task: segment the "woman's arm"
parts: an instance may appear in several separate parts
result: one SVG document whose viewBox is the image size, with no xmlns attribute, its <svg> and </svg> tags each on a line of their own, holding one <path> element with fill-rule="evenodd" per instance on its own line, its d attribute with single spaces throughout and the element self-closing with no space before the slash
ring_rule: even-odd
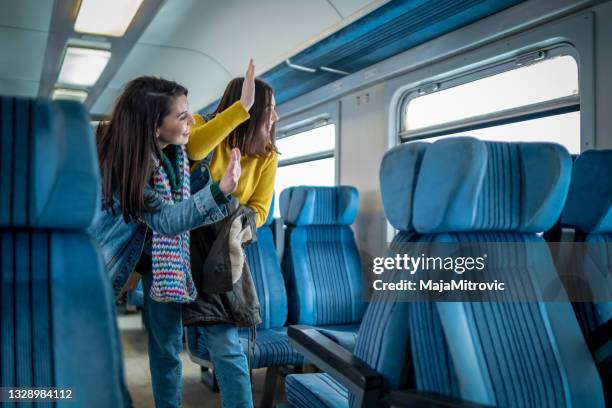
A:
<svg viewBox="0 0 612 408">
<path fill-rule="evenodd" d="M 220 143 L 239 125 L 249 118 L 248 112 L 254 103 L 255 87 L 254 73 L 255 69 L 252 58 L 249 63 L 242 86 L 241 95 L 240 100 L 235 103 L 206 123 L 200 115 L 194 115 L 195 125 L 191 128 L 190 135 L 190 139 L 187 145 L 187 151 L 189 159 L 195 161 L 202 160 Z"/>
<path fill-rule="evenodd" d="M 215 200 L 212 189 L 212 182 L 192 196 L 188 199 L 174 204 L 166 202 L 159 193 L 149 187 L 145 187 L 145 196 L 150 200 L 149 203 L 153 210 L 152 212 L 145 212 L 143 216 L 143 221 L 154 231 L 163 235 L 169 236 L 173 236 L 198 227 L 202 225 L 213 223 L 222 219 L 228 214 L 224 206 L 219 206 Z"/>
<path fill-rule="evenodd" d="M 246 204 L 249 207 L 254 210 L 256 217 L 257 228 L 263 225 L 267 219 L 274 190 L 274 184 L 278 161 L 278 155 L 274 152 L 271 157 L 268 158 L 254 193 L 253 194 Z"/>
<path fill-rule="evenodd" d="M 152 230 L 163 235 L 172 236 L 201 226 L 219 221 L 227 215 L 227 211 L 224 205 L 219 205 L 219 197 L 224 198 L 235 191 L 241 174 L 240 159 L 240 153 L 239 149 L 233 149 L 230 155 L 230 160 L 220 183 L 209 183 L 203 188 L 184 201 L 172 204 L 165 201 L 159 193 L 149 186 L 145 187 L 145 194 L 153 211 L 144 213 L 143 220 Z"/>
<path fill-rule="evenodd" d="M 227 109 L 214 117 L 214 118 L 207 122 L 199 115 L 193 115 L 196 124 L 191 128 L 189 141 L 187 145 L 187 153 L 190 160 L 197 161 L 202 160 L 240 124 L 249 118 L 249 113 L 239 100 Z"/>
</svg>

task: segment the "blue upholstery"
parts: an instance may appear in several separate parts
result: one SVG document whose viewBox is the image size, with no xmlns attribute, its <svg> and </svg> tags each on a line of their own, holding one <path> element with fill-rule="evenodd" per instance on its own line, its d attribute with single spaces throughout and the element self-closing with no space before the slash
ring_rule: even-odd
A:
<svg viewBox="0 0 612 408">
<path fill-rule="evenodd" d="M 285 224 L 298 226 L 317 225 L 351 225 L 356 218 L 358 203 L 358 193 L 355 187 L 349 186 L 327 187 L 317 187 L 299 186 L 284 189 L 280 197 L 280 205 L 281 215 Z"/>
<path fill-rule="evenodd" d="M 546 282 L 555 281 L 556 273 L 550 254 L 541 237 L 535 233 L 551 228 L 561 210 L 568 187 L 571 161 L 566 151 L 550 144 L 492 143 L 477 144 L 468 139 L 457 139 L 450 143 L 435 142 L 425 153 L 415 196 L 414 222 L 418 229 L 442 233 L 423 236 L 423 240 L 434 242 L 469 242 L 482 247 L 482 251 L 492 253 L 496 241 L 521 243 L 513 254 L 503 251 L 494 252 L 487 269 L 490 273 L 502 272 L 508 286 L 520 284 L 523 292 L 541 293 Z M 458 385 L 458 393 L 451 391 L 452 396 L 479 403 L 503 406 L 604 406 L 600 379 L 588 351 L 569 302 L 444 302 L 436 303 L 431 323 L 411 326 L 414 355 L 433 352 L 435 361 L 443 361 L 445 353 L 450 355 Z M 431 333 L 440 323 L 448 350 L 440 345 L 434 346 Z M 426 192 L 445 202 L 432 205 L 428 215 L 421 195 Z M 432 374 L 415 363 L 415 378 Z M 449 395 L 449 389 L 435 388 L 428 391 Z M 466 159 L 452 161 L 458 150 Z M 437 175 L 432 173 L 431 163 L 438 162 Z M 415 304 L 415 312 L 430 305 Z M 420 213 L 426 221 L 416 218 Z M 441 370 L 442 376 L 447 376 L 446 370 Z M 468 232 L 455 232 L 462 229 Z"/>
<path fill-rule="evenodd" d="M 395 229 L 402 231 L 413 230 L 412 221 L 412 208 L 414 189 L 424 154 L 430 144 L 423 142 L 414 142 L 400 145 L 388 151 L 384 156 L 381 163 L 379 176 L 381 197 L 386 218 Z"/>
<path fill-rule="evenodd" d="M 290 365 L 301 365 L 304 357 L 299 354 L 289 345 L 286 326 L 272 329 L 257 330 L 256 340 L 251 357 L 251 368 L 279 367 Z M 191 354 L 199 359 L 206 361 L 210 361 L 210 356 L 202 331 L 207 329 L 204 327 L 187 327 L 187 338 L 189 350 Z M 248 351 L 248 345 L 249 331 L 246 329 L 240 331 L 241 343 L 246 354 Z"/>
<path fill-rule="evenodd" d="M 416 230 L 422 233 L 466 231 L 510 231 L 537 232 L 546 230 L 546 226 L 553 225 L 559 217 L 569 185 L 571 169 L 571 158 L 565 149 L 557 144 L 507 143 L 485 142 L 470 138 L 461 137 L 437 141 L 428 148 L 424 156 L 414 196 L 414 222 Z"/>
<path fill-rule="evenodd" d="M 317 330 L 321 333 L 346 349 L 350 351 L 354 350 L 356 344 L 357 336 L 360 324 L 346 324 L 344 325 L 334 325 L 318 326 Z"/>
<path fill-rule="evenodd" d="M 408 356 L 410 341 L 408 327 L 410 303 L 397 302 L 397 292 L 382 291 L 375 292 L 366 310 L 360 325 L 353 354 L 384 376 L 386 389 L 396 389 L 404 386 L 409 368 L 406 363 Z M 411 172 L 417 172 L 421 159 L 428 144 L 424 143 L 417 143 L 413 145 L 403 145 L 390 150 L 383 158 L 380 174 L 381 192 L 386 214 L 391 214 L 394 226 L 400 230 L 392 242 L 387 255 L 391 256 L 407 253 L 407 243 L 411 243 L 418 236 L 414 231 L 410 217 L 412 206 L 413 189 L 417 179 Z M 347 407 L 356 403 L 346 388 L 324 373 L 292 375 L 288 376 L 285 383 L 288 401 L 293 407 Z M 386 274 L 385 279 L 394 279 L 392 274 Z"/>
<path fill-rule="evenodd" d="M 484 404 L 499 406 L 603 406 L 603 394 L 600 380 L 569 302 L 477 302 L 402 303 L 393 291 L 375 293 L 362 321 L 354 354 L 384 376 L 386 390 L 405 387 L 406 372 L 412 369 L 417 389 Z M 409 249 L 419 255 L 432 242 L 469 242 L 489 251 L 495 251 L 495 242 L 513 242 L 524 251 L 510 256 L 507 251 L 492 252 L 490 268 L 499 268 L 512 284 L 522 283 L 524 290 L 540 293 L 544 283 L 551 280 L 556 273 L 547 247 L 536 233 L 551 227 L 561 211 L 567 190 L 571 162 L 563 148 L 542 143 L 522 144 L 477 142 L 469 138 L 437 141 L 424 149 L 399 147 L 385 156 L 381 171 L 402 174 L 405 167 L 419 173 L 405 178 L 381 175 L 381 180 L 395 185 L 380 185 L 386 214 L 392 214 L 394 225 L 401 227 L 392 244 L 388 255 L 407 252 L 403 244 L 413 242 Z M 288 399 L 294 406 L 325 406 L 323 402 L 317 402 L 316 395 L 325 395 L 324 401 L 334 400 L 341 406 L 348 405 L 343 397 L 345 390 L 323 382 L 321 373 L 316 381 L 297 376 L 287 377 Z M 406 179 L 416 179 L 416 190 L 410 203 L 410 183 Z M 420 169 L 415 158 L 420 150 L 425 150 Z M 393 190 L 399 191 L 401 205 L 390 195 Z M 354 395 L 348 394 L 349 406 L 355 403 Z M 417 231 L 429 231 L 425 236 L 412 231 L 413 224 Z M 393 271 L 382 276 L 393 280 Z M 403 154 L 408 159 L 405 163 L 399 158 Z M 405 206 L 405 214 L 400 213 L 401 206 Z M 409 221 L 412 204 L 412 225 Z"/>
<path fill-rule="evenodd" d="M 397 302 L 397 292 L 385 291 L 375 292 L 360 325 L 353 354 L 381 374 L 385 380 L 385 386 L 389 389 L 396 389 L 404 386 L 409 367 L 405 364 L 409 349 L 409 332 L 407 328 L 410 304 L 405 302 Z M 355 406 L 353 399 L 346 388 L 324 373 L 316 374 L 296 374 L 287 376 L 285 384 L 288 401 L 293 407 L 342 407 Z M 388 255 L 403 254 L 406 249 L 404 244 L 412 241 L 414 234 L 410 232 L 400 232 L 393 240 Z"/>
<path fill-rule="evenodd" d="M 245 252 L 260 303 L 260 311 L 262 322 L 257 329 L 264 329 L 283 327 L 287 318 L 287 297 L 284 280 L 281 270 L 279 261 L 276 253 L 271 228 L 270 229 L 272 215 L 269 215 L 266 224 L 258 229 L 257 234 L 257 241 L 246 248 Z M 274 203 L 272 202 L 271 209 L 268 214 L 272 214 L 272 210 Z"/>
<path fill-rule="evenodd" d="M 1 158 L 0 211 L 0 227 L 60 228 L 83 229 L 89 225 L 99 207 L 100 201 L 100 185 L 95 144 L 90 140 L 92 133 L 87 113 L 77 103 L 63 102 L 52 103 L 42 100 L 3 97 L 1 101 L 2 122 L 1 129 L 5 146 L 0 151 Z"/>
<path fill-rule="evenodd" d="M 263 330 L 257 330 L 257 335 L 252 356 L 252 368 L 277 367 L 291 365 L 301 365 L 304 361 L 303 356 L 298 353 L 289 345 L 286 327 L 279 327 Z M 248 333 L 245 332 L 241 334 L 241 340 L 246 351 L 248 345 Z"/>
<path fill-rule="evenodd" d="M 590 284 L 590 288 L 595 294 L 596 302 L 582 302 L 574 304 L 574 308 L 584 333 L 589 334 L 593 331 L 612 319 L 612 301 L 604 301 L 610 298 L 606 297 L 612 290 L 612 282 L 611 278 L 612 270 L 612 232 L 588 234 L 585 238 L 585 249 L 586 253 L 583 272 L 587 275 L 585 281 Z"/>
<path fill-rule="evenodd" d="M 568 195 L 567 203 L 562 216 L 562 223 L 576 228 L 585 233 L 612 232 L 612 150 L 591 150 L 583 153 L 575 160 L 572 176 L 571 185 Z"/>
<path fill-rule="evenodd" d="M 563 225 L 574 228 L 581 232 L 585 242 L 585 255 L 583 265 L 579 268 L 585 275 L 584 280 L 593 292 L 602 291 L 609 294 L 612 289 L 612 244 L 612 186 L 612 150 L 591 150 L 583 153 L 575 160 L 571 183 L 566 206 L 563 211 L 561 220 Z M 612 318 L 612 302 L 590 302 L 574 303 L 574 308 L 584 333 L 588 334 L 608 321 Z M 606 295 L 596 295 L 595 298 L 603 299 Z"/>
<path fill-rule="evenodd" d="M 321 407 L 328 408 L 335 408 L 348 406 L 348 399 L 349 397 L 347 389 L 326 373 L 310 374 L 291 375 L 286 378 L 285 389 L 288 400 L 292 406 L 303 408 Z"/>
<path fill-rule="evenodd" d="M 92 240 L 84 231 L 91 221 L 99 204 L 100 183 L 93 137 L 86 112 L 76 103 L 2 97 L 0 103 L 1 160 L 0 183 L 0 243 L 2 258 L 0 271 L 2 323 L 0 387 L 48 387 L 71 388 L 77 405 L 92 407 L 124 406 L 125 389 L 119 339 L 114 312 L 114 304 L 101 259 Z"/>
<path fill-rule="evenodd" d="M 293 187 L 283 191 L 280 198 L 281 215 L 287 227 L 283 263 L 283 271 L 285 275 L 289 299 L 289 323 L 307 324 L 317 326 L 356 323 L 360 321 L 364 310 L 364 304 L 361 299 L 361 269 L 359 255 L 352 230 L 349 225 L 355 220 L 358 198 L 356 188 L 341 186 L 339 187 Z"/>
</svg>

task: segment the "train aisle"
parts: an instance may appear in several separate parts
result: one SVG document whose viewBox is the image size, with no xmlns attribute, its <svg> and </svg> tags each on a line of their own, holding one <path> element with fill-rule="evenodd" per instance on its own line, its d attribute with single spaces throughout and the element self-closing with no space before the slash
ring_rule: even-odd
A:
<svg viewBox="0 0 612 408">
<path fill-rule="evenodd" d="M 135 408 L 154 408 L 148 358 L 146 350 L 147 336 L 142 324 L 140 312 L 128 314 L 120 313 L 117 318 L 121 335 L 124 363 L 127 383 Z M 181 354 L 183 365 L 183 408 L 221 407 L 220 394 L 211 392 L 200 380 L 200 368 L 190 360 L 185 349 Z M 265 369 L 255 369 L 253 373 L 253 397 L 255 406 L 259 407 L 263 391 L 265 375 Z M 286 401 L 283 390 L 277 390 L 277 403 Z"/>
</svg>

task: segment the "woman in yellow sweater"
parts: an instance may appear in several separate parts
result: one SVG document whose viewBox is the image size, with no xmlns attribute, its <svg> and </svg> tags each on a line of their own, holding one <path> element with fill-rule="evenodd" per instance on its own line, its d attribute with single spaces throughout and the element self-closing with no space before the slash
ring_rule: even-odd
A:
<svg viewBox="0 0 612 408">
<path fill-rule="evenodd" d="M 215 112 L 214 118 L 207 122 L 199 115 L 194 115 L 195 124 L 191 129 L 191 134 L 187 149 L 190 160 L 200 161 L 207 157 L 210 153 L 214 151 L 210 169 L 214 181 L 220 179 L 230 159 L 230 153 L 233 147 L 239 148 L 241 153 L 241 177 L 237 188 L 233 195 L 240 203 L 249 207 L 256 213 L 258 227 L 264 224 L 267 217 L 272 198 L 278 159 L 275 143 L 275 123 L 280 119 L 275 110 L 275 101 L 272 88 L 263 81 L 255 79 L 255 95 L 254 104 L 248 112 L 240 101 L 244 79 L 236 78 L 229 83 Z"/>
<path fill-rule="evenodd" d="M 275 124 L 278 120 L 272 88 L 262 81 L 254 79 L 252 63 L 245 78 L 237 78 L 230 81 L 212 118 L 207 122 L 201 115 L 194 115 L 195 124 L 191 129 L 187 152 L 190 159 L 198 162 L 213 154 L 209 167 L 212 179 L 216 180 L 223 176 L 225 164 L 230 161 L 232 149 L 238 148 L 241 153 L 241 178 L 233 195 L 242 204 L 255 211 L 257 227 L 263 225 L 267 217 L 273 193 L 277 162 L 277 155 L 275 143 Z M 246 356 L 243 351 L 238 332 L 237 326 L 218 316 L 207 316 L 206 323 L 200 334 L 206 336 L 204 340 L 215 369 L 215 374 L 218 380 L 224 407 L 253 407 L 250 378 Z M 215 310 L 217 303 L 224 303 L 217 298 L 222 294 L 198 293 L 198 299 L 194 304 L 184 305 L 183 313 L 192 308 L 199 313 L 205 310 Z M 254 89 L 254 96 L 248 91 Z"/>
</svg>

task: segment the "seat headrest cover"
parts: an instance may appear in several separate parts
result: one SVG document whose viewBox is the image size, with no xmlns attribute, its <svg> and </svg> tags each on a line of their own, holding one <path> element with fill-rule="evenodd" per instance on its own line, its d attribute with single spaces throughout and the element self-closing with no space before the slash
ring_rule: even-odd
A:
<svg viewBox="0 0 612 408">
<path fill-rule="evenodd" d="M 402 231 L 413 231 L 412 219 L 413 195 L 422 159 L 425 152 L 430 143 L 422 142 L 412 142 L 397 146 L 387 152 L 382 159 L 379 175 L 380 183 L 381 197 L 386 218 L 395 229 Z"/>
<path fill-rule="evenodd" d="M 571 169 L 571 159 L 567 151 L 560 145 L 549 143 L 514 143 L 484 142 L 468 136 L 436 141 L 427 150 L 424 155 L 414 196 L 413 221 L 416 231 L 423 233 L 446 232 L 491 231 L 539 232 L 549 229 L 559 218 L 568 191 Z"/>
<path fill-rule="evenodd" d="M 79 102 L 38 100 L 2 96 L 1 105 L 2 168 L 0 176 L 0 227 L 58 228 L 65 229 L 83 229 L 89 226 L 100 205 L 100 184 L 98 163 L 93 134 L 88 115 Z"/>
<path fill-rule="evenodd" d="M 267 217 L 263 225 L 264 226 L 270 226 L 272 223 L 274 219 L 274 211 L 275 197 L 274 193 L 273 193 L 271 202 Z"/>
<path fill-rule="evenodd" d="M 588 233 L 608 232 L 612 231 L 612 150 L 590 150 L 581 154 L 574 163 L 571 182 L 566 205 L 562 215 L 562 223 Z"/>
<path fill-rule="evenodd" d="M 321 187 L 299 186 L 283 190 L 280 197 L 280 203 L 281 215 L 285 224 L 298 226 L 315 225 L 349 225 L 353 223 L 356 217 L 358 204 L 358 192 L 356 188 L 351 186 Z"/>
</svg>

